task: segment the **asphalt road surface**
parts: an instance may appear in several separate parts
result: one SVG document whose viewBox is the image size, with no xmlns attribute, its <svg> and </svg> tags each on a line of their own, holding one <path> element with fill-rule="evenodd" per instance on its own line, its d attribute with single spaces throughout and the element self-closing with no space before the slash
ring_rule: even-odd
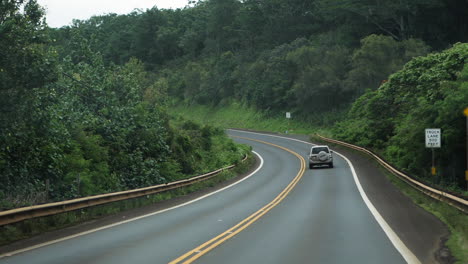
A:
<svg viewBox="0 0 468 264">
<path fill-rule="evenodd" d="M 254 173 L 235 185 L 183 206 L 159 212 L 128 222 L 92 232 L 23 252 L 0 258 L 0 263 L 42 263 L 46 264 L 79 263 L 182 263 L 194 257 L 196 263 L 390 263 L 421 263 L 418 259 L 399 237 L 378 213 L 373 212 L 359 188 L 349 164 L 339 155 L 334 154 L 334 168 L 317 168 L 309 171 L 307 160 L 305 164 L 291 150 L 305 159 L 311 145 L 282 138 L 230 130 L 231 135 L 245 138 L 235 137 L 235 141 L 251 145 L 262 161 L 261 167 Z M 276 146 L 246 139 L 254 139 L 272 143 Z"/>
</svg>

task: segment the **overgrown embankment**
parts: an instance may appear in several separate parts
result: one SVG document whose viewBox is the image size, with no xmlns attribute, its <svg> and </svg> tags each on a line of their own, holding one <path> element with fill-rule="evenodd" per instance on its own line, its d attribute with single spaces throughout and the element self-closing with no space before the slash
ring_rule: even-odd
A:
<svg viewBox="0 0 468 264">
<path fill-rule="evenodd" d="M 182 104 L 172 107 L 175 112 L 188 118 L 223 126 L 280 132 L 291 131 L 305 133 L 318 132 L 332 138 L 339 139 L 369 148 L 378 153 L 397 167 L 422 181 L 439 188 L 466 196 L 464 173 L 465 168 L 466 122 L 463 111 L 468 105 L 468 44 L 458 44 L 450 49 L 411 60 L 403 69 L 390 76 L 388 81 L 376 90 L 370 90 L 354 102 L 349 112 L 343 115 L 341 121 L 332 126 L 323 127 L 299 120 L 289 121 L 284 118 L 282 113 L 273 114 L 235 103 L 222 107 L 190 106 Z M 436 216 L 448 226 L 451 232 L 451 236 L 446 244 L 459 263 L 467 263 L 468 216 L 446 204 L 432 199 L 417 191 L 392 175 L 388 175 L 389 179 L 416 203 Z M 442 128 L 442 148 L 436 150 L 436 165 L 439 172 L 436 176 L 430 175 L 431 151 L 425 148 L 424 128 Z"/>
<path fill-rule="evenodd" d="M 170 120 L 165 109 L 166 95 L 141 61 L 133 58 L 120 65 L 106 63 L 101 53 L 90 50 L 90 41 L 79 34 L 75 35 L 70 44 L 70 53 L 64 54 L 52 45 L 50 30 L 43 19 L 44 10 L 34 1 L 2 1 L 0 11 L 0 31 L 2 35 L 0 41 L 0 211 L 18 207 L 155 185 L 214 170 L 236 162 L 243 157 L 247 149 L 233 143 L 222 130 L 181 120 Z"/>
<path fill-rule="evenodd" d="M 466 164 L 466 118 L 463 114 L 463 110 L 468 106 L 468 44 L 456 44 L 453 48 L 426 56 L 413 59 L 401 70 L 390 76 L 388 81 L 375 91 L 368 91 L 354 103 L 345 120 L 336 124 L 332 130 L 335 138 L 369 148 L 377 152 L 398 168 L 424 181 L 437 186 L 443 189 L 467 195 L 465 177 L 464 173 Z M 425 148 L 425 139 L 424 132 L 426 128 L 442 128 L 442 147 L 435 150 L 436 166 L 438 171 L 436 176 L 430 175 L 431 159 L 431 150 Z"/>
<path fill-rule="evenodd" d="M 466 195 L 464 171 L 465 167 L 466 126 L 463 111 L 468 105 L 468 44 L 457 44 L 452 48 L 441 52 L 415 58 L 405 65 L 403 69 L 390 76 L 387 81 L 378 90 L 369 90 L 355 101 L 349 111 L 344 111 L 339 115 L 324 111 L 312 111 L 310 116 L 295 116 L 290 120 L 285 118 L 284 112 L 259 110 L 239 103 L 227 103 L 217 107 L 184 103 L 179 101 L 171 106 L 171 110 L 188 118 L 207 123 L 219 125 L 223 127 L 233 127 L 280 132 L 307 133 L 316 132 L 331 137 L 369 148 L 378 153 L 398 168 L 430 184 L 449 191 Z M 430 174 L 431 160 L 431 151 L 425 148 L 424 128 L 442 128 L 442 148 L 436 150 L 436 165 L 438 173 L 435 177 Z M 334 116 L 334 120 L 342 120 L 335 123 L 322 122 L 314 116 Z"/>
<path fill-rule="evenodd" d="M 246 106 L 240 103 L 234 102 L 221 106 L 216 107 L 204 105 L 191 105 L 178 101 L 174 101 L 169 107 L 171 115 L 176 116 L 181 116 L 187 119 L 195 121 L 202 124 L 212 124 L 219 127 L 228 128 L 238 128 L 286 133 L 298 133 L 307 134 L 314 130 L 314 126 L 303 121 L 297 120 L 295 118 L 287 119 L 284 114 L 264 112 L 255 108 Z"/>
</svg>

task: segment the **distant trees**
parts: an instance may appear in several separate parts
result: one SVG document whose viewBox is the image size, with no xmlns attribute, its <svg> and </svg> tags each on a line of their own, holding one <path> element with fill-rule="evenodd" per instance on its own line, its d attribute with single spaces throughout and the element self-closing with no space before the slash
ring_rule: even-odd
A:
<svg viewBox="0 0 468 264">
<path fill-rule="evenodd" d="M 377 35 L 371 35 L 361 40 L 361 47 L 355 50 L 350 58 L 351 68 L 346 79 L 346 86 L 350 89 L 357 91 L 356 95 L 361 95 L 367 89 L 375 89 L 393 73 L 400 69 L 406 62 L 415 57 L 427 54 L 430 49 L 423 41 L 416 39 L 410 39 L 399 42 L 389 36 Z"/>
<path fill-rule="evenodd" d="M 110 15 L 93 17 L 85 21 L 76 21 L 73 26 L 55 30 L 60 46 L 68 47 L 67 37 L 71 32 L 78 31 L 89 41 L 93 50 L 101 52 L 106 60 L 121 64 L 133 56 L 143 61 L 147 67 L 155 67 L 177 58 L 189 56 L 195 58 L 212 54 L 218 55 L 229 50 L 235 54 L 247 52 L 257 57 L 264 49 L 272 49 L 277 46 L 291 42 L 298 38 L 317 38 L 324 35 L 332 36 L 341 45 L 354 49 L 359 45 L 360 40 L 372 34 L 392 37 L 396 42 L 411 39 L 420 39 L 433 48 L 439 49 L 457 41 L 467 41 L 468 32 L 467 23 L 468 12 L 467 3 L 461 0 L 448 2 L 440 0 L 420 1 L 380 1 L 368 0 L 364 1 L 344 0 L 285 1 L 279 0 L 264 1 L 250 0 L 242 1 L 232 0 L 210 0 L 197 2 L 193 7 L 175 10 L 162 10 L 155 8 L 144 11 L 137 11 L 127 15 Z M 64 53 L 70 52 L 64 49 Z"/>
<path fill-rule="evenodd" d="M 349 47 L 337 44 L 330 36 L 322 36 L 312 40 L 300 38 L 292 42 L 278 46 L 273 49 L 264 51 L 253 60 L 244 58 L 231 52 L 227 52 L 201 60 L 188 62 L 182 70 L 179 65 L 164 73 L 176 76 L 183 76 L 183 82 L 168 89 L 182 89 L 179 93 L 171 94 L 190 103 L 211 104 L 215 105 L 225 100 L 238 100 L 265 110 L 272 111 L 293 110 L 298 115 L 305 115 L 311 111 L 325 112 L 344 109 L 355 99 L 369 89 L 376 90 L 388 76 L 402 67 L 407 61 L 416 56 L 427 54 L 430 48 L 421 40 L 410 39 L 399 42 L 390 37 L 381 35 L 371 35 L 361 40 L 361 46 L 353 50 Z"/>
<path fill-rule="evenodd" d="M 343 109 L 368 89 L 377 89 L 388 76 L 399 69 L 411 58 L 426 54 L 432 49 L 449 45 L 454 39 L 463 40 L 467 29 L 455 26 L 457 33 L 443 33 L 453 21 L 453 16 L 462 22 L 466 20 L 463 11 L 455 11 L 450 4 L 440 0 L 422 1 L 375 1 L 325 0 L 303 1 L 209 0 L 199 2 L 188 8 L 173 10 L 160 10 L 155 8 L 126 15 L 111 15 L 94 17 L 86 21 L 76 21 L 73 26 L 52 30 L 52 36 L 56 38 L 60 56 L 73 55 L 73 35 L 88 40 L 90 51 L 102 53 L 105 64 L 114 63 L 122 65 L 132 57 L 140 59 L 147 69 L 160 73 L 161 78 L 168 80 L 168 94 L 191 102 L 215 104 L 233 99 L 273 111 L 293 110 L 300 114 L 310 110 L 310 105 L 321 105 L 321 109 Z M 434 34 L 428 34 L 429 27 Z M 439 12 L 435 20 L 434 12 Z"/>
</svg>

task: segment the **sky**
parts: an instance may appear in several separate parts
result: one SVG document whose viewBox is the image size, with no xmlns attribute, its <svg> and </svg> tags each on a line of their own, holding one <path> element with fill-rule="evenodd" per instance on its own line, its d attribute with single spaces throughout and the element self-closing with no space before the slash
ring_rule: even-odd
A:
<svg viewBox="0 0 468 264">
<path fill-rule="evenodd" d="M 182 8 L 188 4 L 188 0 L 38 0 L 38 3 L 46 9 L 46 18 L 47 22 L 50 27 L 60 27 L 70 25 L 73 19 L 78 19 L 82 20 L 87 19 L 94 15 L 99 15 L 111 13 L 124 14 L 130 13 L 135 9 L 141 9 L 145 10 L 156 5 L 159 9 Z"/>
</svg>

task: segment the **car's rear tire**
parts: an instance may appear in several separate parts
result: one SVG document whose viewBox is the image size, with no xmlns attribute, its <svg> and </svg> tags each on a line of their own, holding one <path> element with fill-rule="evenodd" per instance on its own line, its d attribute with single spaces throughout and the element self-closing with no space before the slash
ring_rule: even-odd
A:
<svg viewBox="0 0 468 264">
<path fill-rule="evenodd" d="M 313 169 L 313 164 L 309 163 L 309 169 Z"/>
<path fill-rule="evenodd" d="M 329 167 L 332 168 L 334 167 L 333 162 L 329 164 Z"/>
</svg>

